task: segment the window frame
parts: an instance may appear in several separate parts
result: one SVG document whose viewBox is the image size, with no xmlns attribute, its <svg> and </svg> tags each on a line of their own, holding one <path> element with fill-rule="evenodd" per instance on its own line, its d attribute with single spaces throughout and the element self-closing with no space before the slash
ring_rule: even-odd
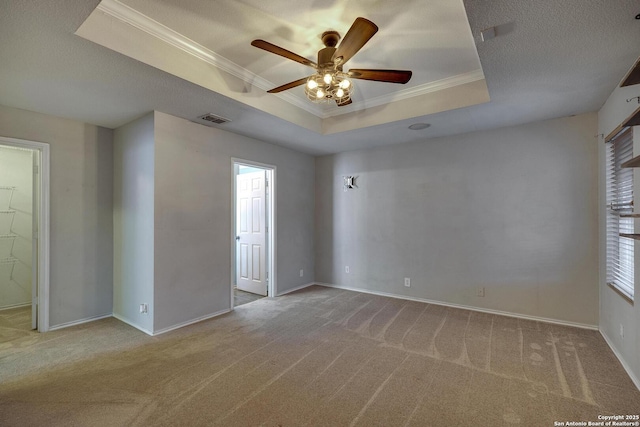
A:
<svg viewBox="0 0 640 427">
<path fill-rule="evenodd" d="M 606 142 L 606 272 L 607 284 L 624 298 L 633 304 L 635 291 L 635 250 L 633 184 L 634 177 L 633 168 L 625 168 L 620 165 L 633 159 L 633 127 L 628 127 L 623 129 Z"/>
</svg>

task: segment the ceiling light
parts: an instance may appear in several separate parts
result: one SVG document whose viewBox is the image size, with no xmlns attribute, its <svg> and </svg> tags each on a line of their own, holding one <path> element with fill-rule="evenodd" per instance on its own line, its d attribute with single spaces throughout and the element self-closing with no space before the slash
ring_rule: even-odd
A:
<svg viewBox="0 0 640 427">
<path fill-rule="evenodd" d="M 349 78 L 348 74 L 336 69 L 328 68 L 330 69 L 321 69 L 309 77 L 305 86 L 305 93 L 308 99 L 316 103 L 327 102 L 334 101 L 343 104 L 349 101 L 353 92 L 353 86 Z"/>
<path fill-rule="evenodd" d="M 420 130 L 428 128 L 432 125 L 431 124 L 425 123 L 417 123 L 410 125 L 408 128 L 412 130 Z"/>
</svg>

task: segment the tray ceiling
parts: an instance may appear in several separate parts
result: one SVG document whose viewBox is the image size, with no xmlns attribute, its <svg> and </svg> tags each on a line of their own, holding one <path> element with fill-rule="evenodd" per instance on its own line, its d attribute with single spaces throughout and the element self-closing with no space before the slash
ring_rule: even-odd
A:
<svg viewBox="0 0 640 427">
<path fill-rule="evenodd" d="M 213 91 L 321 134 L 341 132 L 468 106 L 490 101 L 475 43 L 462 1 L 438 0 L 426 4 L 408 0 L 393 2 L 348 1 L 340 0 L 321 8 L 313 0 L 268 2 L 223 0 L 212 3 L 199 0 L 103 0 L 75 33 L 80 36 Z M 335 30 L 344 35 L 358 15 L 374 21 L 381 30 L 346 64 L 345 68 L 408 69 L 413 71 L 412 80 L 405 85 L 355 80 L 355 94 L 351 105 L 339 108 L 333 104 L 313 104 L 306 99 L 303 88 L 298 87 L 276 95 L 266 94 L 266 90 L 311 74 L 313 69 L 250 46 L 251 39 L 264 39 L 315 61 L 318 50 L 323 47 L 320 36 L 323 31 Z"/>
</svg>

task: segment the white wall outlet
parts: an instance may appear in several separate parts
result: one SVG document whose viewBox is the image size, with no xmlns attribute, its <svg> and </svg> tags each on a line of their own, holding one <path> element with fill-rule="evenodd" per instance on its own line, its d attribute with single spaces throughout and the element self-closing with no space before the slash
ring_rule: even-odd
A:
<svg viewBox="0 0 640 427">
<path fill-rule="evenodd" d="M 624 337 L 624 327 L 621 323 L 620 325 L 620 335 L 623 339 Z"/>
<path fill-rule="evenodd" d="M 478 287 L 477 290 L 477 296 L 480 297 L 485 297 L 485 288 L 483 287 Z"/>
<path fill-rule="evenodd" d="M 410 287 L 411 285 L 411 279 L 405 277 L 404 280 L 404 286 L 406 287 Z"/>
<path fill-rule="evenodd" d="M 350 269 L 349 266 L 345 266 L 345 273 L 349 274 L 350 273 Z"/>
<path fill-rule="evenodd" d="M 304 272 L 303 269 L 300 269 L 299 273 L 300 277 L 303 277 L 304 276 Z"/>
<path fill-rule="evenodd" d="M 148 312 L 148 304 L 144 303 L 142 305 L 141 303 L 139 309 L 141 314 L 147 314 Z"/>
</svg>

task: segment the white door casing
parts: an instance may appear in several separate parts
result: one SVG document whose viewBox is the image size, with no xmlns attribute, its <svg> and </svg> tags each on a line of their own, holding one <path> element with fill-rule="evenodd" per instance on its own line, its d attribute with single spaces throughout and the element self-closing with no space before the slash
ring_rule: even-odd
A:
<svg viewBox="0 0 640 427">
<path fill-rule="evenodd" d="M 36 234 L 37 240 L 36 250 L 37 254 L 34 258 L 37 265 L 34 269 L 38 272 L 31 280 L 37 283 L 37 291 L 36 300 L 31 304 L 36 304 L 37 310 L 37 329 L 40 333 L 49 331 L 49 283 L 50 261 L 49 235 L 50 229 L 50 148 L 48 143 L 25 140 L 0 136 L 0 144 L 35 150 L 38 158 L 38 170 L 33 176 L 37 183 L 37 205 L 34 205 L 34 218 L 37 222 Z M 37 219 L 35 214 L 37 208 Z"/>
<path fill-rule="evenodd" d="M 237 175 L 237 196 L 236 219 L 237 235 L 236 250 L 237 288 L 244 291 L 267 296 L 267 279 L 266 268 L 267 264 L 266 241 L 267 234 L 266 225 L 266 170 Z"/>
<path fill-rule="evenodd" d="M 37 150 L 32 150 L 33 166 L 32 195 L 32 282 L 32 329 L 37 329 L 38 327 L 37 319 L 38 309 L 38 261 L 38 236 L 39 232 L 38 228 L 40 211 L 38 204 L 40 199 L 40 189 L 38 176 L 40 172 L 40 164 L 39 160 L 40 154 Z"/>
</svg>

